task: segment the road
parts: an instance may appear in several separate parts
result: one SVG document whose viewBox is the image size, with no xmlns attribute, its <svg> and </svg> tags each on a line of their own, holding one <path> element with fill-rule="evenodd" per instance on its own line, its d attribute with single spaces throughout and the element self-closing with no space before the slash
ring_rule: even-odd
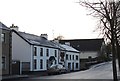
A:
<svg viewBox="0 0 120 81">
<path fill-rule="evenodd" d="M 75 72 L 64 74 L 57 75 L 45 76 L 36 77 L 32 78 L 23 79 L 15 80 L 11 80 L 14 81 L 55 81 L 53 80 L 57 81 L 58 80 L 65 81 L 63 80 L 68 81 L 112 81 L 113 78 L 112 73 L 112 62 L 107 62 L 99 64 L 93 66 L 89 69 L 84 71 Z"/>
<path fill-rule="evenodd" d="M 88 70 L 82 71 L 71 73 L 64 74 L 58 75 L 47 76 L 32 78 L 33 79 L 113 79 L 112 72 L 112 63 L 111 62 L 107 62 L 105 63 L 99 64 L 92 67 Z"/>
</svg>

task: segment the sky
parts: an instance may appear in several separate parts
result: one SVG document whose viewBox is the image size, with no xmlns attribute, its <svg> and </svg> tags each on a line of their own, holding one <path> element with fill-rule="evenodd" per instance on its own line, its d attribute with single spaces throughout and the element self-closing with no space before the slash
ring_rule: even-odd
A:
<svg viewBox="0 0 120 81">
<path fill-rule="evenodd" d="M 83 7 L 78 4 L 79 0 L 1 0 L 0 3 L 0 11 L 1 9 L 0 16 L 0 21 L 9 27 L 13 24 L 18 26 L 20 31 L 33 34 L 40 36 L 42 34 L 48 34 L 48 39 L 50 39 L 50 40 L 57 37 L 57 36 L 61 35 L 65 38 L 63 39 L 85 39 L 98 38 L 102 38 L 99 35 L 100 32 L 93 32 L 97 27 L 96 23 L 96 19 L 89 15 L 89 16 L 86 14 L 90 13 Z"/>
</svg>

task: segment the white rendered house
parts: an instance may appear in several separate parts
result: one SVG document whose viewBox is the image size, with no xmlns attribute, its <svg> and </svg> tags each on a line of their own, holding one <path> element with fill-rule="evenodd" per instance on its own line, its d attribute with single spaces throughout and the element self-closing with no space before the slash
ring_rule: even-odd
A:
<svg viewBox="0 0 120 81">
<path fill-rule="evenodd" d="M 54 64 L 58 64 L 58 58 L 59 48 L 57 47 L 51 42 L 47 40 L 47 35 L 45 34 L 40 35 L 42 36 L 37 36 L 32 34 L 24 33 L 26 32 L 21 32 L 13 30 L 12 31 L 12 60 L 16 60 L 20 61 L 20 70 L 23 71 L 43 71 L 47 70 L 47 69 L 49 65 L 48 62 L 49 64 L 49 59 L 52 55 L 53 56 L 55 57 L 55 61 Z"/>
<path fill-rule="evenodd" d="M 66 49 L 62 51 L 66 52 L 65 53 L 64 62 L 65 68 L 71 70 L 75 71 L 76 70 L 80 70 L 80 59 L 79 61 L 80 56 L 80 52 L 72 47 L 68 45 L 62 44 L 61 45 L 61 46 Z"/>
</svg>

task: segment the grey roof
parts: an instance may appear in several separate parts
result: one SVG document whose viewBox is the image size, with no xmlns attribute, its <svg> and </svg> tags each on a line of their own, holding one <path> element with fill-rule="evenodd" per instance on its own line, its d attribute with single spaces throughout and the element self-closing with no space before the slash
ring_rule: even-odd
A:
<svg viewBox="0 0 120 81">
<path fill-rule="evenodd" d="M 52 42 L 48 40 L 43 37 L 31 34 L 23 32 L 18 32 L 18 34 L 19 34 L 26 40 L 31 44 L 36 45 L 40 45 L 54 48 L 58 48 L 56 49 L 60 48 L 58 45 L 53 42 Z"/>
<path fill-rule="evenodd" d="M 0 29 L 10 30 L 10 28 L 9 28 L 1 22 L 0 23 Z"/>
<path fill-rule="evenodd" d="M 62 44 L 59 45 L 62 46 L 64 48 L 65 48 L 66 51 L 79 52 L 77 53 L 81 52 L 72 47 L 68 45 Z"/>
<path fill-rule="evenodd" d="M 100 39 L 76 39 L 64 40 L 60 40 L 61 45 L 62 44 L 65 44 L 65 42 L 69 42 L 72 47 L 80 51 L 100 51 L 101 49 L 102 43 L 103 45 L 104 39 L 102 38 L 98 38 Z"/>
</svg>

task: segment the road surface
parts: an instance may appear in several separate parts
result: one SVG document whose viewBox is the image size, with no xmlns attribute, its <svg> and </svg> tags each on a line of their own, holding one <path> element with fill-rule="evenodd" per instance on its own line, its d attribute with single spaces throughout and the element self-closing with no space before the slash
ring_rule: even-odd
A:
<svg viewBox="0 0 120 81">
<path fill-rule="evenodd" d="M 98 64 L 92 67 L 88 70 L 76 72 L 64 74 L 59 75 L 45 76 L 33 78 L 31 79 L 113 79 L 112 72 L 112 62 L 106 62 L 104 63 Z"/>
</svg>

